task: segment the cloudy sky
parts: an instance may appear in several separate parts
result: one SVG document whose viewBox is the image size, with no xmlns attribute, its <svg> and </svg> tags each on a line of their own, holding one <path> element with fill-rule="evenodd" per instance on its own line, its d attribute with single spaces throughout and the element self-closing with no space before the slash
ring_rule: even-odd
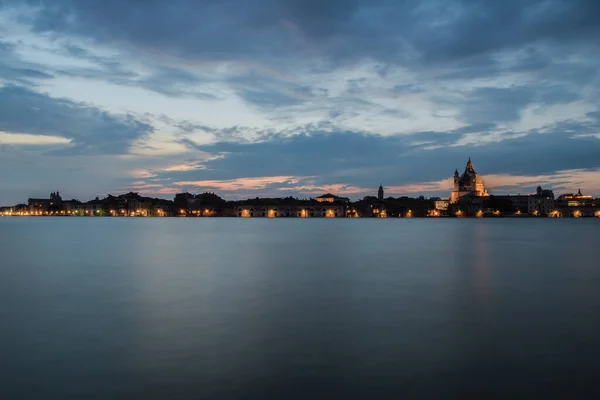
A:
<svg viewBox="0 0 600 400">
<path fill-rule="evenodd" d="M 539 184 L 565 192 L 579 189 L 600 196 L 600 2 L 596 0 L 143 0 L 0 0 L 0 204 L 11 204 L 59 190 L 64 197 L 86 199 L 133 190 L 148 195 L 170 198 L 179 191 L 214 191 L 230 199 L 254 196 L 313 196 L 329 191 L 355 198 L 373 194 L 382 182 L 390 195 L 448 195 L 454 170 L 462 171 L 469 155 L 492 193 L 526 193 Z"/>
</svg>

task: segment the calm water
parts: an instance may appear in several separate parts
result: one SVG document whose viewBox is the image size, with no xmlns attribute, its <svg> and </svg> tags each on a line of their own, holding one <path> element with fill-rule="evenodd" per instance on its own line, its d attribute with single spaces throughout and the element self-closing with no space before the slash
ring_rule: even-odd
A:
<svg viewBox="0 0 600 400">
<path fill-rule="evenodd" d="M 600 220 L 315 220 L 40 218 L 0 218 L 0 399 L 175 398 L 284 398 L 462 398 L 475 395 L 481 398 L 535 397 L 540 398 L 589 398 L 600 394 L 600 259 Z"/>
</svg>

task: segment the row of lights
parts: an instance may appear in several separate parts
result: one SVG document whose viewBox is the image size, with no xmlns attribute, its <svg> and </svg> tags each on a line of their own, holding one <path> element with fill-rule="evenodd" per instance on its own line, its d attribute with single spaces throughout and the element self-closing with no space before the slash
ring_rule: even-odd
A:
<svg viewBox="0 0 600 400">
<path fill-rule="evenodd" d="M 15 212 L 11 211 L 7 211 L 2 214 L 4 216 L 43 216 L 66 215 L 78 215 L 83 212 L 80 210 L 55 211 L 49 212 L 34 211 L 30 212 L 26 211 Z M 130 214 L 132 216 L 140 215 L 141 216 L 147 216 L 147 210 L 142 210 L 138 209 Z M 382 210 L 374 209 L 374 213 L 383 218 L 387 217 L 386 210 Z M 441 215 L 439 210 L 429 210 L 429 216 L 438 217 Z M 309 216 L 306 208 L 300 211 L 299 217 L 305 218 Z M 559 217 L 562 215 L 557 209 L 548 214 L 552 217 Z M 250 217 L 250 209 L 242 209 L 242 217 Z M 330 209 L 326 211 L 326 217 L 335 217 L 334 211 Z M 582 217 L 582 212 L 577 210 L 572 214 L 576 218 Z M 275 217 L 275 211 L 271 208 L 268 212 L 268 217 Z M 157 209 L 158 217 L 166 215 L 162 209 Z M 413 217 L 412 210 L 407 210 L 405 217 Z M 454 214 L 459 217 L 464 215 L 463 210 L 459 210 Z M 204 215 L 209 215 L 212 213 L 210 209 L 204 209 Z M 483 217 L 482 209 L 476 212 L 477 217 Z M 109 210 L 110 215 L 114 216 L 118 213 L 114 210 Z M 600 218 L 600 209 L 594 213 L 594 216 Z M 88 210 L 84 213 L 87 215 L 93 215 L 93 211 Z M 497 210 L 492 213 L 495 215 L 499 215 L 501 211 Z M 192 214 L 200 215 L 200 211 L 192 211 Z M 127 212 L 121 208 L 120 213 L 124 215 Z M 532 215 L 539 216 L 537 209 Z M 100 214 L 102 210 L 96 210 L 95 213 Z M 520 209 L 515 214 L 520 215 Z M 181 213 L 186 213 L 182 208 Z M 353 209 L 352 212 L 357 213 Z M 350 209 L 347 214 L 350 214 Z"/>
<path fill-rule="evenodd" d="M 40 211 L 7 211 L 1 214 L 0 215 L 7 216 L 54 216 L 77 215 L 100 215 L 102 212 L 102 210 L 94 210 L 96 211 L 88 210 L 69 210 L 65 211 L 48 211 L 44 212 Z M 138 209 L 130 213 L 131 216 L 148 216 L 148 210 L 142 210 Z M 157 212 L 158 216 L 164 216 L 165 212 L 161 209 L 158 209 Z M 115 216 L 119 213 L 114 210 L 110 210 L 108 214 Z M 123 210 L 120 210 L 120 214 L 125 215 L 127 211 Z"/>
</svg>

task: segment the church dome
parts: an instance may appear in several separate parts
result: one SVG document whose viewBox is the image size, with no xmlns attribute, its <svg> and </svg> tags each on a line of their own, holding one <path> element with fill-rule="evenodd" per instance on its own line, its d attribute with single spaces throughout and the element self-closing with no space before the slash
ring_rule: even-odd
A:
<svg viewBox="0 0 600 400">
<path fill-rule="evenodd" d="M 454 189 L 451 195 L 451 202 L 456 202 L 461 197 L 468 194 L 478 196 L 488 196 L 488 194 L 484 187 L 483 180 L 475 171 L 473 163 L 469 157 L 469 159 L 464 170 L 463 174 L 459 176 L 457 170 L 454 175 Z"/>
</svg>

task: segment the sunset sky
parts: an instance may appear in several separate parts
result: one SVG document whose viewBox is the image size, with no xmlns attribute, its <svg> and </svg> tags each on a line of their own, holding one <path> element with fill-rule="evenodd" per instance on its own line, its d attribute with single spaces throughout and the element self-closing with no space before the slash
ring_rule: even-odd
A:
<svg viewBox="0 0 600 400">
<path fill-rule="evenodd" d="M 24 1 L 0 0 L 0 205 L 9 205 L 58 190 L 64 198 L 88 199 L 133 190 L 149 196 L 172 198 L 174 193 L 212 191 L 231 199 L 259 196 L 313 196 L 328 192 L 355 198 L 375 194 L 381 182 L 388 196 L 448 196 L 455 168 L 462 172 L 469 156 L 492 194 L 529 193 L 539 184 L 561 193 L 579 189 L 600 197 L 600 0 L 331 0 L 171 0 L 72 0 Z"/>
</svg>

